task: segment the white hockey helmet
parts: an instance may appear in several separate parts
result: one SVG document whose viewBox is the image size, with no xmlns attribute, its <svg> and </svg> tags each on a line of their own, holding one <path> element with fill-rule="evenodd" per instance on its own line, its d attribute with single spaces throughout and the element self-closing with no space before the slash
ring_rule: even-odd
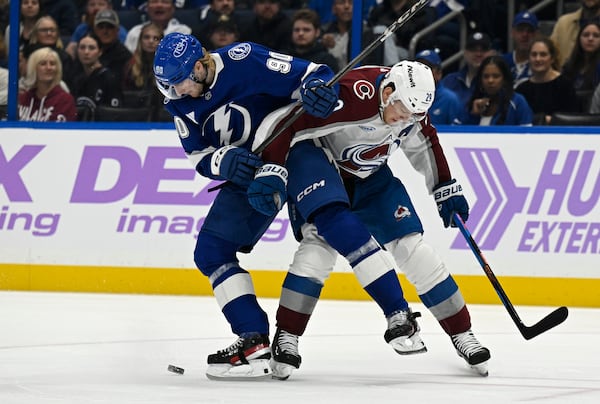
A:
<svg viewBox="0 0 600 404">
<path fill-rule="evenodd" d="M 435 83 L 431 69 L 424 64 L 416 61 L 402 61 L 392 66 L 388 73 L 383 78 L 379 89 L 380 93 L 380 100 L 384 88 L 392 85 L 394 90 L 386 102 L 381 101 L 381 107 L 382 109 L 397 101 L 401 101 L 404 106 L 420 120 L 424 118 L 434 99 L 435 91 Z"/>
</svg>

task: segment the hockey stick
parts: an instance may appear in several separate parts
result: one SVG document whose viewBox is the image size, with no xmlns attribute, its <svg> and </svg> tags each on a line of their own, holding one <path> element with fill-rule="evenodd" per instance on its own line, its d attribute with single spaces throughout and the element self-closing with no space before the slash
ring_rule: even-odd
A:
<svg viewBox="0 0 600 404">
<path fill-rule="evenodd" d="M 334 85 L 349 71 L 373 51 L 377 47 L 422 9 L 431 0 L 418 0 L 414 5 L 389 26 L 385 30 L 382 34 L 365 48 L 353 59 L 329 80 L 326 85 L 331 88 Z M 252 153 L 259 154 L 270 144 L 286 130 L 303 114 L 304 110 L 299 103 L 300 107 L 284 123 L 278 130 L 267 137 Z"/>
<path fill-rule="evenodd" d="M 568 315 L 568 309 L 564 306 L 560 307 L 552 312 L 535 324 L 531 326 L 527 326 L 523 323 L 502 287 L 472 236 L 459 215 L 455 212 L 454 217 L 454 221 L 470 247 L 497 293 L 504 306 L 523 337 L 527 340 L 529 340 L 543 333 L 565 321 Z"/>
<path fill-rule="evenodd" d="M 325 85 L 330 87 L 336 84 L 344 75 L 361 61 L 390 36 L 401 27 L 424 7 L 431 0 L 418 0 L 414 5 L 389 26 L 385 30 L 382 34 L 365 48 L 353 59 L 329 80 Z M 298 107 L 294 112 L 282 125 L 279 129 L 268 136 L 263 141 L 252 153 L 259 154 L 265 150 L 269 145 L 285 131 L 304 113 L 301 102 L 297 102 Z M 221 189 L 230 182 L 224 182 L 208 189 L 208 193 Z"/>
</svg>

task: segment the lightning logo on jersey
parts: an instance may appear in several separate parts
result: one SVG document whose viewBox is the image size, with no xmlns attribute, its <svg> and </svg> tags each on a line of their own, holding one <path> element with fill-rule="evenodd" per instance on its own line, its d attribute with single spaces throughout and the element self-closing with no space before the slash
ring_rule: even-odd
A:
<svg viewBox="0 0 600 404">
<path fill-rule="evenodd" d="M 237 146 L 244 145 L 249 139 L 251 131 L 251 119 L 249 111 L 245 108 L 234 103 L 230 103 L 217 109 L 214 113 L 210 114 L 208 118 L 204 123 L 202 130 L 205 135 L 214 135 L 218 136 L 220 145 L 232 145 Z"/>
</svg>

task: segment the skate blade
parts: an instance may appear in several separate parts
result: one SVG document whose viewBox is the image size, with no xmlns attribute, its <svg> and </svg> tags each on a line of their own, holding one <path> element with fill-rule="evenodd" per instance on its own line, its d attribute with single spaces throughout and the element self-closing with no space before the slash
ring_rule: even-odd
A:
<svg viewBox="0 0 600 404">
<path fill-rule="evenodd" d="M 209 365 L 206 371 L 207 379 L 221 381 L 241 381 L 258 380 L 271 379 L 271 372 L 268 359 L 260 359 L 258 360 L 252 360 L 247 364 L 245 364 L 234 366 L 226 364 L 215 364 Z"/>
<path fill-rule="evenodd" d="M 473 365 L 469 365 L 471 369 L 472 369 L 481 376 L 486 377 L 489 375 L 488 370 L 488 366 L 487 361 L 479 364 Z"/>
<path fill-rule="evenodd" d="M 288 379 L 291 375 L 295 367 L 291 365 L 271 360 L 270 364 L 272 372 L 272 378 L 283 381 Z"/>
<path fill-rule="evenodd" d="M 411 337 L 401 337 L 391 340 L 389 343 L 396 352 L 401 355 L 411 355 L 423 353 L 427 352 L 427 348 L 419 336 L 414 335 Z"/>
</svg>

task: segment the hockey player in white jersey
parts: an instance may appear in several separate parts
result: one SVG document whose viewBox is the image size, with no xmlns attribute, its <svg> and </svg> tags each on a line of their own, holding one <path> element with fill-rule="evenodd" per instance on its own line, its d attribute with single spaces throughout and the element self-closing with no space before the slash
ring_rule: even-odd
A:
<svg viewBox="0 0 600 404">
<path fill-rule="evenodd" d="M 284 282 L 277 315 L 277 328 L 272 347 L 272 366 L 274 377 L 285 380 L 300 366 L 301 358 L 298 349 L 298 337 L 303 334 L 317 302 L 324 283 L 335 263 L 336 253 L 323 238 L 321 230 L 306 212 L 305 204 L 327 203 L 336 187 L 345 188 L 352 211 L 365 223 L 378 242 L 392 254 L 399 268 L 416 288 L 420 298 L 448 335 L 459 356 L 482 375 L 487 375 L 487 362 L 490 357 L 489 350 L 481 345 L 472 333 L 469 313 L 464 300 L 453 278 L 436 252 L 424 241 L 422 224 L 402 182 L 394 177 L 386 163 L 390 154 L 399 149 L 403 151 L 415 169 L 425 177 L 427 189 L 432 193 L 445 227 L 454 226 L 452 216 L 456 211 L 466 222 L 469 208 L 461 187 L 452 177 L 435 129 L 431 124 L 427 112 L 433 101 L 435 86 L 430 68 L 418 62 L 404 61 L 390 68 L 368 67 L 354 69 L 340 80 L 340 100 L 334 113 L 323 119 L 303 115 L 276 142 L 294 142 L 286 164 L 290 173 L 298 173 L 288 183 L 290 217 L 301 242 Z M 302 164 L 303 154 L 293 151 L 318 144 L 334 161 L 342 177 L 338 182 L 322 167 L 311 175 L 310 168 Z M 369 271 L 355 273 L 365 289 L 382 274 L 372 267 Z M 404 320 L 387 315 L 388 323 Z"/>
</svg>

